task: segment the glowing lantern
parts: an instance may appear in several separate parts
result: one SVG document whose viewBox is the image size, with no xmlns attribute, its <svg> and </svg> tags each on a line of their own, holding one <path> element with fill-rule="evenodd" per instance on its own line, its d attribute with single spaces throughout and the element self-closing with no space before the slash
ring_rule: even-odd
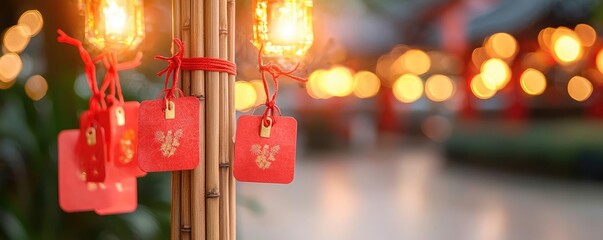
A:
<svg viewBox="0 0 603 240">
<path fill-rule="evenodd" d="M 85 32 L 86 38 L 91 45 L 100 50 L 110 50 L 121 51 L 135 48 L 141 42 L 144 37 L 144 28 L 143 5 L 142 0 L 85 0 L 85 8 L 84 12 L 85 22 Z"/>
<path fill-rule="evenodd" d="M 302 57 L 310 47 L 313 41 L 312 18 L 312 11 L 313 5 L 312 0 L 256 0 L 253 26 L 254 34 L 254 45 L 259 48 L 263 45 L 263 55 L 267 57 L 274 57 L 297 58 Z"/>
</svg>

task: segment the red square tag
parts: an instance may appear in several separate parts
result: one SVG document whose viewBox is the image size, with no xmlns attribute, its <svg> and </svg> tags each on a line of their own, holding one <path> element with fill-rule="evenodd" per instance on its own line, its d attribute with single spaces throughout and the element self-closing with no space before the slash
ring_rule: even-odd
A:
<svg viewBox="0 0 603 240">
<path fill-rule="evenodd" d="M 199 162 L 199 153 L 200 149 L 199 140 L 199 100 L 194 97 L 181 97 L 170 100 L 157 100 L 143 101 L 140 107 L 139 124 L 138 159 L 138 163 L 141 169 L 147 172 L 153 172 L 183 170 L 189 170 L 195 168 Z"/>
<path fill-rule="evenodd" d="M 127 102 L 125 103 L 116 105 L 100 112 L 99 121 L 101 126 L 105 129 L 107 150 L 108 158 L 107 156 L 108 163 L 112 165 L 117 178 L 135 177 L 147 175 L 139 168 L 138 163 L 137 149 L 138 133 L 138 115 L 140 103 L 136 102 Z"/>
<path fill-rule="evenodd" d="M 80 130 L 66 130 L 59 133 L 58 140 L 58 178 L 59 204 L 62 209 L 67 212 L 90 211 L 99 208 L 110 207 L 107 194 L 99 190 L 98 183 L 90 182 L 86 182 L 85 178 L 85 174 L 80 167 L 80 160 L 76 154 L 75 148 L 79 138 Z"/>
<path fill-rule="evenodd" d="M 90 111 L 85 111 L 80 118 L 80 132 L 78 141 L 76 147 L 76 155 L 79 160 L 81 168 L 85 174 L 84 176 L 86 181 L 91 182 L 103 182 L 106 176 L 105 169 L 106 156 L 105 133 L 104 129 L 96 122 L 96 116 Z"/>
<path fill-rule="evenodd" d="M 137 206 L 137 182 L 136 177 L 128 177 L 130 178 L 125 178 L 118 181 L 108 181 L 105 183 L 99 183 L 101 189 L 105 191 L 108 197 L 108 201 L 112 204 L 108 207 L 95 209 L 95 212 L 100 215 L 108 215 L 115 214 L 130 213 L 136 210 Z"/>
<path fill-rule="evenodd" d="M 234 175 L 237 180 L 245 182 L 278 183 L 282 183 L 286 184 L 292 182 L 294 175 L 296 144 L 297 121 L 291 117 L 273 117 L 275 121 L 269 121 L 270 124 L 262 126 L 262 116 L 241 116 L 238 121 L 235 140 L 234 159 Z"/>
</svg>

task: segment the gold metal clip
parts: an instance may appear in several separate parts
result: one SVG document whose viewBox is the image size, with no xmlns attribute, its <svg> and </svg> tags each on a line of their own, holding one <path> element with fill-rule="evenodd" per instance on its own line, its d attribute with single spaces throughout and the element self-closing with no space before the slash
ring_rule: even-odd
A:
<svg viewBox="0 0 603 240">
<path fill-rule="evenodd" d="M 266 117 L 266 119 L 261 121 L 261 125 L 260 136 L 263 138 L 270 138 L 271 133 L 271 129 L 273 122 L 273 121 L 271 117 Z M 265 125 L 266 121 L 268 124 L 268 126 Z"/>
<path fill-rule="evenodd" d="M 174 102 L 170 100 L 166 100 L 165 117 L 165 119 L 174 119 L 175 117 L 175 106 Z"/>
<path fill-rule="evenodd" d="M 124 107 L 119 106 L 115 108 L 115 114 L 118 126 L 122 126 L 125 125 L 125 112 L 123 108 Z"/>
<path fill-rule="evenodd" d="M 86 135 L 87 143 L 90 147 L 91 146 L 96 144 L 96 129 L 93 127 L 88 127 L 85 133 Z"/>
</svg>

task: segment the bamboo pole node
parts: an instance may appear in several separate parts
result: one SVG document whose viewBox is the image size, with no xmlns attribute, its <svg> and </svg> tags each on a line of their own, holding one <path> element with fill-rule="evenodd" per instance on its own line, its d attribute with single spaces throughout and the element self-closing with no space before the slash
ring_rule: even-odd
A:
<svg viewBox="0 0 603 240">
<path fill-rule="evenodd" d="M 220 197 L 220 193 L 219 192 L 211 191 L 206 194 L 206 198 L 218 198 Z"/>
<path fill-rule="evenodd" d="M 191 232 L 191 226 L 189 225 L 183 225 L 182 227 L 181 225 L 180 232 Z"/>
<path fill-rule="evenodd" d="M 199 99 L 199 101 L 205 101 L 206 97 L 205 96 L 201 94 L 202 95 L 190 95 L 193 96 Z"/>
<path fill-rule="evenodd" d="M 221 168 L 230 168 L 231 165 L 230 162 L 225 162 L 227 163 L 222 163 L 218 166 Z"/>
<path fill-rule="evenodd" d="M 226 28 L 220 28 L 219 30 L 219 34 L 222 35 L 228 35 L 229 30 Z"/>
</svg>

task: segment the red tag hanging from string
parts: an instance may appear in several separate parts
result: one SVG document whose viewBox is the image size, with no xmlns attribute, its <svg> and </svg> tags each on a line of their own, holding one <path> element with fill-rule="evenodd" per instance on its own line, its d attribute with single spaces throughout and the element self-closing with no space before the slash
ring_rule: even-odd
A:
<svg viewBox="0 0 603 240">
<path fill-rule="evenodd" d="M 233 174 L 237 180 L 247 182 L 276 183 L 286 184 L 292 182 L 294 175 L 296 147 L 297 127 L 297 123 L 295 119 L 291 117 L 283 117 L 276 103 L 276 99 L 278 92 L 278 77 L 285 76 L 304 83 L 307 80 L 291 75 L 297 68 L 290 72 L 284 72 L 275 65 L 271 64 L 263 65 L 261 57 L 261 49 L 258 57 L 258 61 L 262 75 L 262 79 L 266 96 L 270 96 L 268 85 L 265 75 L 267 73 L 271 76 L 274 84 L 274 94 L 265 101 L 266 109 L 263 116 L 241 116 L 238 121 L 235 139 L 234 159 Z"/>
<path fill-rule="evenodd" d="M 183 48 L 181 41 L 175 41 L 178 46 L 178 53 L 171 58 L 157 57 L 164 60 L 169 60 L 169 66 L 157 75 L 166 74 L 165 87 L 163 94 L 163 99 L 143 101 L 140 107 L 139 126 L 138 163 L 141 169 L 147 172 L 156 172 L 194 169 L 199 163 L 199 153 L 200 149 L 199 134 L 199 100 L 195 97 L 180 97 L 184 94 L 177 86 Z M 170 76 L 173 84 L 169 88 Z"/>
<path fill-rule="evenodd" d="M 58 175 L 59 205 L 64 211 L 68 212 L 91 211 L 95 209 L 110 207 L 109 197 L 105 192 L 99 191 L 98 183 L 90 182 L 86 182 L 86 173 L 80 169 L 80 162 L 75 150 L 80 134 L 80 130 L 66 130 L 61 132 L 58 137 Z"/>
<path fill-rule="evenodd" d="M 98 114 L 93 111 L 85 111 L 80 118 L 80 132 L 76 149 L 76 153 L 80 163 L 80 167 L 85 175 L 84 179 L 89 182 L 103 182 L 106 176 L 105 169 L 106 156 L 105 133 L 104 128 L 99 125 L 96 119 Z"/>
<path fill-rule="evenodd" d="M 107 97 L 107 108 L 101 111 L 99 116 L 100 124 L 106 131 L 107 159 L 112 171 L 114 171 L 117 178 L 137 177 L 146 175 L 147 174 L 138 167 L 137 145 L 138 137 L 138 116 L 140 103 L 136 102 L 124 102 L 123 95 L 121 89 L 118 71 L 135 67 L 140 64 L 140 53 L 134 61 L 117 64 L 117 57 L 113 54 L 106 54 L 104 61 L 107 72 L 100 91 L 103 94 L 108 88 L 110 91 Z"/>
</svg>

